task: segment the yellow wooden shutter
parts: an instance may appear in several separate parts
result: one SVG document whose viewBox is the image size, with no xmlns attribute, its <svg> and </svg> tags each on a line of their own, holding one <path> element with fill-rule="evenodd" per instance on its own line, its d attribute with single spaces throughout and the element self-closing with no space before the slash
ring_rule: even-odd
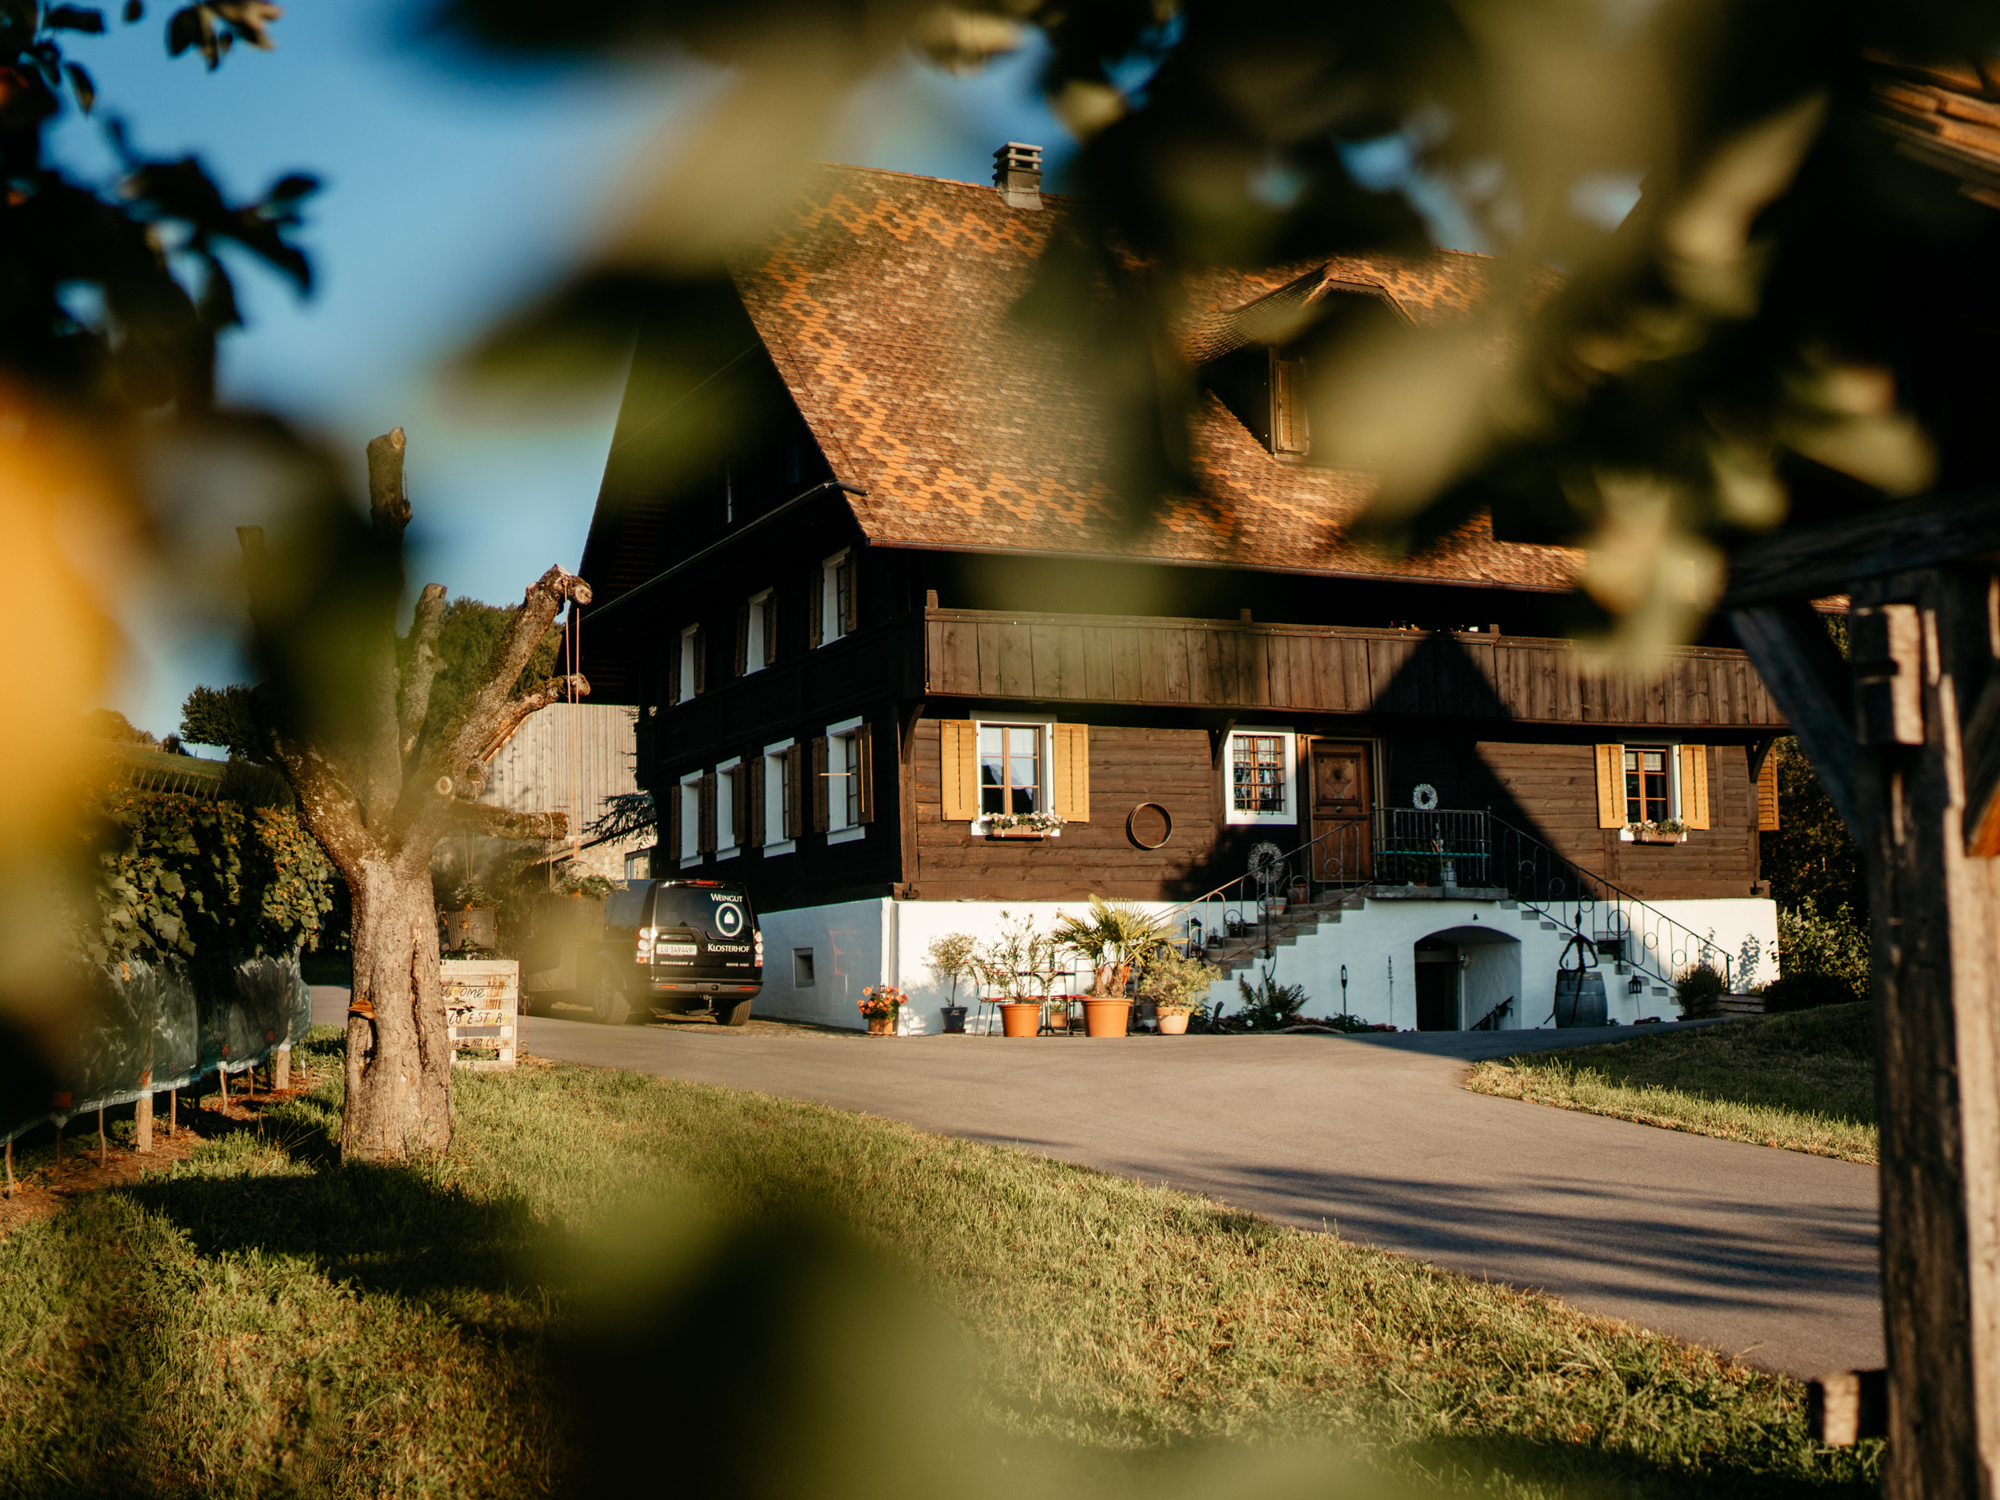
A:
<svg viewBox="0 0 2000 1500">
<path fill-rule="evenodd" d="M 1623 828 L 1627 822 L 1624 777 L 1624 748 L 1622 744 L 1595 746 L 1596 784 L 1599 824 L 1600 828 Z"/>
<path fill-rule="evenodd" d="M 1087 823 L 1090 819 L 1088 727 L 1082 724 L 1058 723 L 1052 727 L 1052 811 L 1067 821 Z"/>
<path fill-rule="evenodd" d="M 1680 821 L 1688 829 L 1707 829 L 1711 826 L 1707 753 L 1707 746 L 1682 744 L 1679 751 L 1680 773 Z"/>
<path fill-rule="evenodd" d="M 858 823 L 867 824 L 874 820 L 873 792 L 872 743 L 871 726 L 864 723 L 856 728 L 850 739 L 849 774 L 857 779 L 857 793 L 855 802 Z"/>
<path fill-rule="evenodd" d="M 1776 749 L 1766 752 L 1760 767 L 1757 784 L 1757 826 L 1760 831 L 1778 831 L 1780 827 L 1780 814 Z"/>
<path fill-rule="evenodd" d="M 979 801 L 977 727 L 974 721 L 945 720 L 940 722 L 942 818 L 946 821 L 971 821 L 979 816 Z"/>
</svg>

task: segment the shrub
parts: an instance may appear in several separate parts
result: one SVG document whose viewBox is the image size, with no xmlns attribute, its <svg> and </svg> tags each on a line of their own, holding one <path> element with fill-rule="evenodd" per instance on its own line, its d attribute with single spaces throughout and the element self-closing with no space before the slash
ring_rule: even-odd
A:
<svg viewBox="0 0 2000 1500">
<path fill-rule="evenodd" d="M 1713 1002 L 1728 991 L 1727 981 L 1721 970 L 1711 963 L 1704 961 L 1684 969 L 1675 981 L 1677 1000 L 1685 1014 L 1698 1014 L 1712 1008 Z"/>
<path fill-rule="evenodd" d="M 1795 974 L 1787 973 L 1766 987 L 1763 992 L 1767 1011 L 1775 1013 L 1804 1011 L 1832 1005 L 1847 1004 L 1865 998 L 1865 993 L 1855 990 L 1844 977 L 1832 974 L 1807 971 Z"/>
<path fill-rule="evenodd" d="M 1246 980 L 1238 980 L 1242 1001 L 1242 1018 L 1252 1030 L 1276 1030 L 1294 1024 L 1308 997 L 1303 985 L 1280 986 L 1268 972 L 1262 978 L 1258 987 L 1253 989 Z"/>
<path fill-rule="evenodd" d="M 1829 914 L 1822 914 L 1809 897 L 1796 908 L 1778 911 L 1780 973 L 1787 978 L 1808 975 L 1827 976 L 1843 984 L 1853 998 L 1867 996 L 1870 980 L 1869 937 L 1845 902 Z"/>
<path fill-rule="evenodd" d="M 1198 958 L 1190 957 L 1171 944 L 1163 944 L 1145 962 L 1140 981 L 1140 995 L 1153 1001 L 1158 1011 L 1169 1014 L 1194 1013 L 1202 1009 L 1202 998 L 1218 977 L 1218 971 Z"/>
</svg>

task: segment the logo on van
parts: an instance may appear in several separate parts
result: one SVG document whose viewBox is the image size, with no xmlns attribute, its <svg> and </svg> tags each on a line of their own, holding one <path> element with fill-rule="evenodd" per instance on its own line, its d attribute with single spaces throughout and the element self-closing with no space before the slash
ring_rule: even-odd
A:
<svg viewBox="0 0 2000 1500">
<path fill-rule="evenodd" d="M 723 937 L 734 937 L 742 931 L 745 919 L 743 907 L 738 904 L 721 904 L 719 901 L 714 911 L 714 918 L 717 930 Z"/>
</svg>

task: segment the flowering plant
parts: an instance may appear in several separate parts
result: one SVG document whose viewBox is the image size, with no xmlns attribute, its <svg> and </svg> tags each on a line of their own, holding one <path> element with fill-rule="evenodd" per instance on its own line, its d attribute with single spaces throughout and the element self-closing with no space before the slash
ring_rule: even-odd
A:
<svg viewBox="0 0 2000 1500">
<path fill-rule="evenodd" d="M 863 992 L 863 997 L 858 1003 L 858 1009 L 863 1016 L 871 1019 L 897 1016 L 900 1007 L 908 1003 L 908 994 L 892 985 L 869 986 Z"/>
<path fill-rule="evenodd" d="M 988 830 L 1026 828 L 1044 832 L 1058 832 L 1066 825 L 1066 820 L 1059 815 L 1045 812 L 1030 812 L 1026 813 L 999 813 L 987 815 L 985 820 Z"/>
</svg>

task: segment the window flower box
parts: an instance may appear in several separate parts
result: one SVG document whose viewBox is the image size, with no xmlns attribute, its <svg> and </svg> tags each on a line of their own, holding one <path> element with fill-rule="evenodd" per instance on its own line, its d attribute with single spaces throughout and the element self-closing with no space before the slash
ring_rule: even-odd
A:
<svg viewBox="0 0 2000 1500">
<path fill-rule="evenodd" d="M 987 837 L 1006 839 L 1040 839 L 1059 834 L 1066 821 L 1059 816 L 1047 813 L 1000 813 L 987 815 L 984 820 Z"/>
<path fill-rule="evenodd" d="M 1686 838 L 1685 828 L 1677 821 L 1669 820 L 1661 823 L 1644 823 L 1628 825 L 1625 831 L 1629 842 L 1645 844 L 1669 845 L 1683 843 Z"/>
</svg>

